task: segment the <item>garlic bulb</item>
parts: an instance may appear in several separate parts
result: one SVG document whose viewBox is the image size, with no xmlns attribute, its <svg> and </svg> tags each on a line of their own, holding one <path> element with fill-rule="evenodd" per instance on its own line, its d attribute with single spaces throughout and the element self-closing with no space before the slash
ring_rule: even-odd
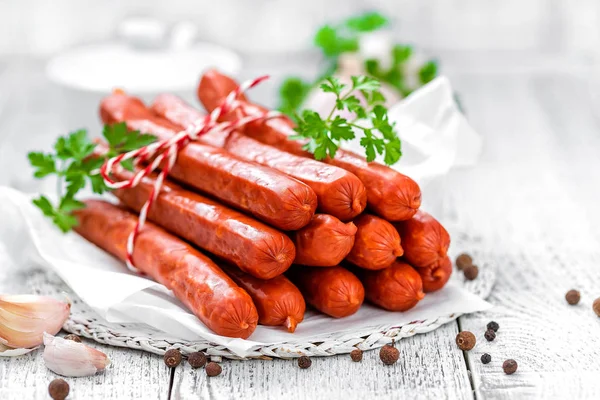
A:
<svg viewBox="0 0 600 400">
<path fill-rule="evenodd" d="M 10 348 L 31 348 L 40 345 L 43 341 L 43 333 L 56 334 L 61 328 L 70 314 L 70 304 L 49 297 L 33 295 L 0 295 L 0 343 Z"/>
<path fill-rule="evenodd" d="M 60 375 L 72 377 L 85 376 L 93 375 L 100 371 L 104 370 L 111 362 L 105 354 L 84 344 L 54 336 L 44 333 L 44 343 L 45 347 L 43 356 L 46 366 L 52 371 Z"/>
</svg>

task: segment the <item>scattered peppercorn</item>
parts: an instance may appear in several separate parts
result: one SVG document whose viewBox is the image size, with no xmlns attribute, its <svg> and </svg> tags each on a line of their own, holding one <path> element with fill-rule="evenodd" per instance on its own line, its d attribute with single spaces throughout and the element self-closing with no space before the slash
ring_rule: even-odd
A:
<svg viewBox="0 0 600 400">
<path fill-rule="evenodd" d="M 398 361 L 399 357 L 399 350 L 396 348 L 390 345 L 386 345 L 381 348 L 379 355 L 382 362 L 387 365 L 392 365 L 396 363 Z"/>
<path fill-rule="evenodd" d="M 473 280 L 477 278 L 479 271 L 477 266 L 476 265 L 472 265 L 464 268 L 463 272 L 466 279 L 469 280 Z"/>
<path fill-rule="evenodd" d="M 518 365 L 516 361 L 512 359 L 506 359 L 508 360 L 504 361 L 503 366 L 502 366 L 505 373 L 505 374 L 510 375 L 516 372 L 518 367 Z"/>
<path fill-rule="evenodd" d="M 68 340 L 70 340 L 76 342 L 81 343 L 82 341 L 80 337 L 74 334 L 71 334 L 64 336 L 63 339 Z"/>
<path fill-rule="evenodd" d="M 497 332 L 499 328 L 499 324 L 497 322 L 493 321 L 492 321 L 487 324 L 487 329 L 490 329 L 494 331 L 495 332 Z"/>
<path fill-rule="evenodd" d="M 466 267 L 471 266 L 473 261 L 471 256 L 469 254 L 463 253 L 456 258 L 456 259 L 455 263 L 458 269 L 461 270 L 465 269 Z"/>
<path fill-rule="evenodd" d="M 302 369 L 306 369 L 310 367 L 312 363 L 311 359 L 307 356 L 301 356 L 298 360 L 298 366 Z"/>
<path fill-rule="evenodd" d="M 486 339 L 486 340 L 491 342 L 492 341 L 496 338 L 496 334 L 494 330 L 490 329 L 489 329 L 485 332 L 484 336 Z"/>
<path fill-rule="evenodd" d="M 206 364 L 207 360 L 206 355 L 202 352 L 193 352 L 195 353 L 191 353 L 188 357 L 188 362 L 192 368 L 198 368 L 202 367 Z"/>
<path fill-rule="evenodd" d="M 50 395 L 53 400 L 64 400 L 68 395 L 70 391 L 69 384 L 65 380 L 61 379 L 54 379 L 49 385 L 48 390 Z"/>
<path fill-rule="evenodd" d="M 597 316 L 600 317 L 600 298 L 597 298 L 593 303 L 593 309 Z"/>
<path fill-rule="evenodd" d="M 491 355 L 487 353 L 484 353 L 481 357 L 481 361 L 483 364 L 487 364 L 491 362 Z"/>
<path fill-rule="evenodd" d="M 570 290 L 566 293 L 565 298 L 568 304 L 573 305 L 575 305 L 579 303 L 581 297 L 579 291 L 573 289 L 571 290 Z"/>
<path fill-rule="evenodd" d="M 182 356 L 179 350 L 175 349 L 170 349 L 165 353 L 164 357 L 164 361 L 166 365 L 170 368 L 172 368 L 176 367 L 181 363 L 182 357 Z"/>
<path fill-rule="evenodd" d="M 461 331 L 456 337 L 456 343 L 458 347 L 462 350 L 468 351 L 470 350 L 475 346 L 476 342 L 476 338 L 474 334 L 472 332 L 468 331 Z"/>
<path fill-rule="evenodd" d="M 222 371 L 222 367 L 217 363 L 213 362 L 209 362 L 206 366 L 206 372 L 208 376 L 213 377 L 220 375 Z"/>
<path fill-rule="evenodd" d="M 363 351 L 359 349 L 353 349 L 350 354 L 351 358 L 354 362 L 358 362 L 362 361 L 363 355 Z"/>
</svg>

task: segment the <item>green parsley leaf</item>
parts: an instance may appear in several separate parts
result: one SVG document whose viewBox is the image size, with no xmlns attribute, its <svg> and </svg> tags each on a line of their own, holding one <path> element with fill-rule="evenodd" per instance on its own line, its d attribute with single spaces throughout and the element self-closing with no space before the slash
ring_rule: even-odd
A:
<svg viewBox="0 0 600 400">
<path fill-rule="evenodd" d="M 351 76 L 352 84 L 352 90 L 368 91 L 372 91 L 380 89 L 380 83 L 377 79 L 362 75 L 364 76 Z"/>
<path fill-rule="evenodd" d="M 371 12 L 358 16 L 349 18 L 346 22 L 346 26 L 351 29 L 358 32 L 369 32 L 377 30 L 386 25 L 388 21 L 386 17 L 376 12 Z"/>
<path fill-rule="evenodd" d="M 419 71 L 419 79 L 422 84 L 429 83 L 431 81 L 437 76 L 438 66 L 437 62 L 433 60 L 430 60 L 421 67 Z"/>
<path fill-rule="evenodd" d="M 46 176 L 51 174 L 56 173 L 56 167 L 54 157 L 50 154 L 46 154 L 39 152 L 28 152 L 28 158 L 31 165 L 35 168 L 34 176 L 37 178 L 42 178 Z"/>
<path fill-rule="evenodd" d="M 54 215 L 54 208 L 48 198 L 42 195 L 38 198 L 32 201 L 34 205 L 35 205 L 42 211 L 45 216 L 49 216 L 50 217 Z"/>
<path fill-rule="evenodd" d="M 399 161 L 402 155 L 401 148 L 401 143 L 398 138 L 394 138 L 394 139 L 390 141 L 385 144 L 385 151 L 384 162 L 388 165 L 392 165 Z"/>
<path fill-rule="evenodd" d="M 85 205 L 83 202 L 76 200 L 69 196 L 65 196 L 61 201 L 59 207 L 60 211 L 62 211 L 66 213 L 69 213 L 76 210 L 81 209 L 85 207 Z"/>
<path fill-rule="evenodd" d="M 335 77 L 331 76 L 326 78 L 324 82 L 319 86 L 322 91 L 328 93 L 333 93 L 337 95 L 339 97 L 346 86 L 345 84 L 341 83 L 339 79 Z"/>
<path fill-rule="evenodd" d="M 286 114 L 292 118 L 299 110 L 313 86 L 312 84 L 297 77 L 288 77 L 283 82 L 279 89 L 280 99 L 278 110 Z"/>
</svg>

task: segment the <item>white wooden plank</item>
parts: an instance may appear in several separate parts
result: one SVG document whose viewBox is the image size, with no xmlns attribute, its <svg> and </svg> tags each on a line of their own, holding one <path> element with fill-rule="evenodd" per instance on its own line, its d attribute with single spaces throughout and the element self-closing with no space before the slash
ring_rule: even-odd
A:
<svg viewBox="0 0 600 400">
<path fill-rule="evenodd" d="M 298 368 L 296 360 L 274 360 L 224 361 L 222 376 L 208 378 L 203 369 L 194 370 L 187 365 L 176 370 L 172 399 L 259 399 L 263 400 L 282 399 L 354 399 L 363 398 L 382 399 L 391 398 L 414 399 L 433 398 L 472 399 L 472 392 L 462 352 L 457 349 L 454 340 L 457 333 L 457 324 L 453 322 L 444 326 L 433 332 L 401 340 L 397 345 L 400 351 L 400 361 L 392 366 L 386 366 L 379 360 L 379 350 L 365 352 L 362 363 L 354 363 L 348 355 L 312 359 L 312 366 L 305 370 Z"/>
</svg>

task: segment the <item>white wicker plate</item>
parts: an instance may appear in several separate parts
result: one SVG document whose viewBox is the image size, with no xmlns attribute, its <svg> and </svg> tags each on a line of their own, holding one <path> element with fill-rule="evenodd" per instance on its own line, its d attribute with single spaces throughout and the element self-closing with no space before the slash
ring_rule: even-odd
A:
<svg viewBox="0 0 600 400">
<path fill-rule="evenodd" d="M 32 273 L 28 281 L 34 292 L 39 294 L 57 296 L 66 292 L 73 302 L 70 317 L 62 328 L 67 331 L 112 346 L 132 348 L 162 355 L 167 349 L 178 348 L 184 355 L 200 350 L 213 358 L 222 357 L 233 359 L 241 359 L 225 347 L 206 341 L 191 342 L 171 337 L 144 324 L 113 324 L 102 319 L 88 306 L 79 299 L 57 275 L 46 271 Z M 392 341 L 435 330 L 439 327 L 458 318 L 462 314 L 454 314 L 439 318 L 413 322 L 403 326 L 374 327 L 370 332 L 361 331 L 340 336 L 321 342 L 286 343 L 258 348 L 249 358 L 291 358 L 303 355 L 312 356 L 329 356 L 351 352 L 355 348 L 366 350 L 382 347 Z M 484 299 L 489 295 L 495 282 L 496 268 L 492 262 L 479 263 L 480 273 L 476 280 L 462 283 L 466 289 Z M 461 283 L 463 278 L 453 277 Z M 459 275 L 456 270 L 454 275 Z"/>
</svg>

